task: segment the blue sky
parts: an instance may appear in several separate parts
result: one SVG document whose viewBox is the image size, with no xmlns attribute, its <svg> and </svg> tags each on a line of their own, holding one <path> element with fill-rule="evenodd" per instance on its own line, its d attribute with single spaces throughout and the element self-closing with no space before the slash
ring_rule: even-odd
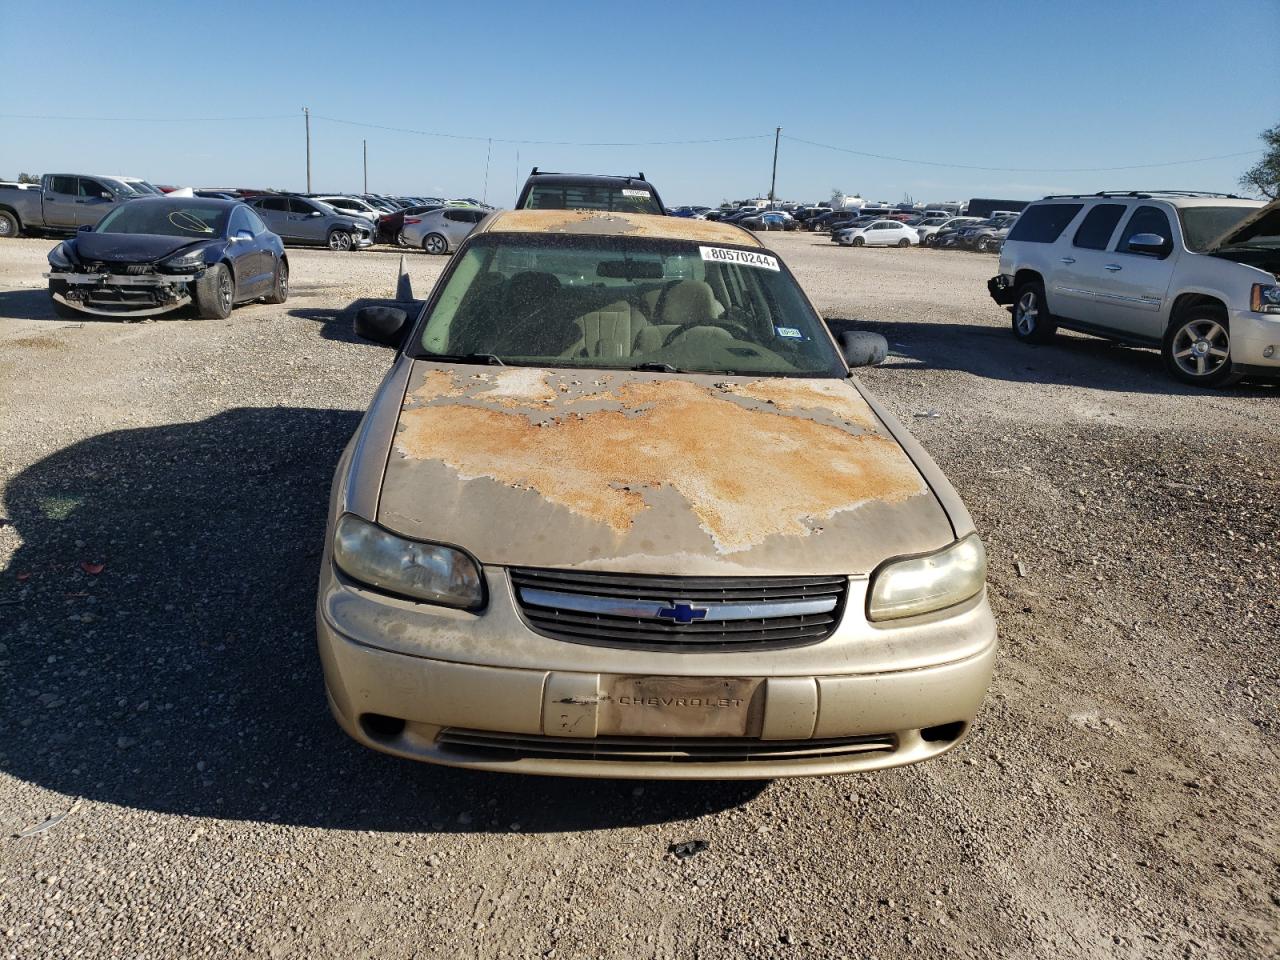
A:
<svg viewBox="0 0 1280 960">
<path fill-rule="evenodd" d="M 327 118 L 484 138 L 610 143 L 753 137 L 716 143 L 610 147 L 492 143 L 486 196 L 508 206 L 528 167 L 585 172 L 645 172 L 670 204 L 745 198 L 768 190 L 774 126 L 783 126 L 777 194 L 793 200 L 825 199 L 834 187 L 875 199 L 949 200 L 980 196 L 1023 198 L 1061 190 L 1169 187 L 1232 190 L 1252 155 L 1159 169 L 1085 173 L 1035 172 L 1044 168 L 1095 168 L 1190 159 L 1257 149 L 1260 131 L 1280 121 L 1280 86 L 1270 51 L 1280 23 L 1280 0 L 1132 2 L 795 2 L 489 3 L 310 2 L 162 4 L 119 0 L 111 4 L 62 2 L 55 28 L 47 11 L 4 15 L 5 51 L 0 66 L 0 177 L 56 170 L 140 175 L 159 183 L 304 188 L 303 104 L 312 108 L 313 189 L 351 191 L 361 188 L 361 139 L 368 140 L 371 191 L 482 196 L 489 143 L 365 128 Z M 950 164 L 1037 170 L 974 170 L 870 159 L 799 143 L 788 136 L 866 152 Z M 11 114 L 124 118 L 277 117 L 263 120 L 155 122 L 14 119 Z"/>
</svg>

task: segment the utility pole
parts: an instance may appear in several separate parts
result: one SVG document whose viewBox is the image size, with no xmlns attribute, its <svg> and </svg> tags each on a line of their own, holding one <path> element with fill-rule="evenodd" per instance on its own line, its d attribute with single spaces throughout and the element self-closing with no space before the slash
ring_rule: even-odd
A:
<svg viewBox="0 0 1280 960">
<path fill-rule="evenodd" d="M 304 106 L 303 109 L 305 121 L 306 139 L 306 193 L 312 192 L 311 187 L 311 152 L 310 135 L 309 108 Z"/>
<path fill-rule="evenodd" d="M 486 156 L 486 162 L 484 180 L 484 185 L 482 195 L 482 202 L 487 202 L 487 185 L 489 177 L 489 172 L 492 144 L 492 138 L 489 138 Z"/>
<path fill-rule="evenodd" d="M 362 140 L 363 154 L 363 169 L 364 173 L 363 178 L 364 193 L 368 194 L 367 158 L 367 139 Z"/>
<path fill-rule="evenodd" d="M 781 126 L 775 128 L 775 144 L 773 156 L 773 163 L 770 193 L 769 192 L 770 209 L 773 208 L 776 198 L 775 194 L 778 150 Z"/>
</svg>

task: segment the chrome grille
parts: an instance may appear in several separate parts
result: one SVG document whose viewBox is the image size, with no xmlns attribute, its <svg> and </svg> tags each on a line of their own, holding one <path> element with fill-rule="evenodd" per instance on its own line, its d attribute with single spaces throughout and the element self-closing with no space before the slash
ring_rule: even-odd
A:
<svg viewBox="0 0 1280 960">
<path fill-rule="evenodd" d="M 710 651 L 732 649 L 797 646 L 819 642 L 831 634 L 840 620 L 847 594 L 848 578 L 838 576 L 761 578 L 743 577 L 675 577 L 516 568 L 509 571 L 517 601 L 526 622 L 538 633 L 565 641 L 608 646 L 678 648 Z"/>
<path fill-rule="evenodd" d="M 896 739 L 892 734 L 823 739 L 770 741 L 753 738 L 663 738 L 606 736 L 593 738 L 570 738 L 502 733 L 444 727 L 437 736 L 436 743 L 441 748 L 473 760 L 517 760 L 522 758 L 541 759 L 680 763 L 815 761 L 868 753 L 887 753 L 896 750 Z"/>
</svg>

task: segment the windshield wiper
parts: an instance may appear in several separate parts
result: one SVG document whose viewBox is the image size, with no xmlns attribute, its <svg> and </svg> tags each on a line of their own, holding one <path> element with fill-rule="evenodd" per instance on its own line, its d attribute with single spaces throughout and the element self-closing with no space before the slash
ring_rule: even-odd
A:
<svg viewBox="0 0 1280 960">
<path fill-rule="evenodd" d="M 460 354 L 453 355 L 432 353 L 423 358 L 432 360 L 505 366 L 504 361 L 496 355 L 484 353 Z"/>
<path fill-rule="evenodd" d="M 647 371 L 671 373 L 684 372 L 665 362 L 644 362 L 629 368 L 634 371 Z"/>
</svg>

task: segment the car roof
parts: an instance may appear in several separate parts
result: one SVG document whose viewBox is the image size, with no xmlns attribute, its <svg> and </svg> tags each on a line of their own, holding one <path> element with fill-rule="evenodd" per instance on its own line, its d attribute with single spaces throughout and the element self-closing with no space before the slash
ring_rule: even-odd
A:
<svg viewBox="0 0 1280 960">
<path fill-rule="evenodd" d="M 748 231 L 735 225 L 712 221 L 647 214 L 582 210 L 540 210 L 520 209 L 492 213 L 479 227 L 475 233 L 538 233 L 604 236 L 630 236 L 644 238 L 763 247 L 763 243 Z"/>
<path fill-rule="evenodd" d="M 229 208 L 240 204 L 244 201 L 234 199 L 230 200 L 226 199 L 192 196 L 194 197 L 174 197 L 167 195 L 152 195 L 129 200 L 129 205 L 140 204 L 156 204 L 165 203 L 207 208 Z"/>
</svg>

